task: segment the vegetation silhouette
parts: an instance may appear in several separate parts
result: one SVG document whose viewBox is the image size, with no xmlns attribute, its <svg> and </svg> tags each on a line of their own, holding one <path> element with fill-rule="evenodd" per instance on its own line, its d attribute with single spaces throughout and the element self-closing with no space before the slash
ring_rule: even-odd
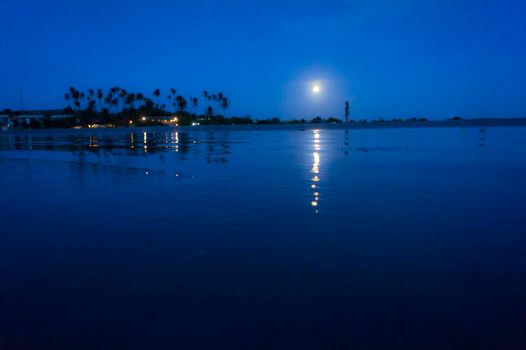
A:
<svg viewBox="0 0 526 350">
<path fill-rule="evenodd" d="M 187 98 L 177 93 L 177 89 L 171 87 L 166 95 L 166 104 L 163 98 L 163 94 L 159 88 L 154 89 L 150 98 L 141 92 L 130 92 L 118 86 L 111 87 L 106 93 L 101 89 L 88 89 L 86 93 L 71 86 L 64 95 L 67 105 L 63 112 L 70 117 L 59 120 L 49 120 L 44 126 L 57 127 L 85 126 L 95 124 L 110 124 L 116 126 L 126 126 L 133 125 L 140 126 L 163 125 L 163 117 L 176 117 L 178 125 L 207 124 L 230 124 L 237 123 L 246 124 L 249 117 L 240 118 L 236 117 L 231 120 L 223 115 L 215 115 L 215 109 L 221 110 L 224 115 L 230 106 L 230 99 L 221 92 L 211 94 L 206 90 L 202 93 L 207 104 L 203 113 L 199 115 L 199 100 L 196 96 Z M 192 112 L 187 111 L 190 105 Z"/>
</svg>

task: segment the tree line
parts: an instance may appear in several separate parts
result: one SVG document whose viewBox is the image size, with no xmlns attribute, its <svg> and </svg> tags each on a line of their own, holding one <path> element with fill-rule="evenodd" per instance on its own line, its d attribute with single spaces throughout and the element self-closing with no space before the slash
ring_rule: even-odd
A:
<svg viewBox="0 0 526 350">
<path fill-rule="evenodd" d="M 86 91 L 79 90 L 72 85 L 64 95 L 67 105 L 64 111 L 68 114 L 76 115 L 82 123 L 102 122 L 123 123 L 130 121 L 134 123 L 141 122 L 142 116 L 168 116 L 176 114 L 184 119 L 203 117 L 211 122 L 216 117 L 223 117 L 215 111 L 221 111 L 223 115 L 230 106 L 230 100 L 222 92 L 214 93 L 204 90 L 200 98 L 193 96 L 187 98 L 178 93 L 177 89 L 171 87 L 164 96 L 159 88 L 153 90 L 150 98 L 141 92 L 131 92 L 117 86 L 111 88 L 106 92 L 101 89 L 95 89 L 91 88 Z M 198 113 L 201 103 L 204 107 L 204 113 Z"/>
</svg>

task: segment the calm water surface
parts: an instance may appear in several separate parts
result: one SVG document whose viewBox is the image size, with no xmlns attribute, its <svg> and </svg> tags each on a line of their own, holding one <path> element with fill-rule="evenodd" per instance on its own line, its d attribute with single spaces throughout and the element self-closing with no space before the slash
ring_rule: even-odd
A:
<svg viewBox="0 0 526 350">
<path fill-rule="evenodd" d="M 337 129 L 261 129 L 253 128 L 77 130 L 0 134 L 0 349 L 483 349 L 526 349 L 526 128 L 444 128 L 351 130 Z"/>
</svg>

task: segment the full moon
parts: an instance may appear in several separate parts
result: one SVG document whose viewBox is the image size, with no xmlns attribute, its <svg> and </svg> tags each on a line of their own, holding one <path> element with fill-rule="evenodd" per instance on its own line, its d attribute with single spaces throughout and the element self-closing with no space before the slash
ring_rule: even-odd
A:
<svg viewBox="0 0 526 350">
<path fill-rule="evenodd" d="M 312 88 L 313 93 L 319 93 L 320 91 L 320 86 L 318 85 L 314 85 Z"/>
</svg>

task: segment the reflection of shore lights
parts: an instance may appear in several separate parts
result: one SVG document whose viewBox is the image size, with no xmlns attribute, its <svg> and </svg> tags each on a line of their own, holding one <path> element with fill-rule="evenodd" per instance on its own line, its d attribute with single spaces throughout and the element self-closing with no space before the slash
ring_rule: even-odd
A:
<svg viewBox="0 0 526 350">
<path fill-rule="evenodd" d="M 312 201 L 311 204 L 313 207 L 317 206 L 318 205 L 317 201 Z"/>
</svg>

